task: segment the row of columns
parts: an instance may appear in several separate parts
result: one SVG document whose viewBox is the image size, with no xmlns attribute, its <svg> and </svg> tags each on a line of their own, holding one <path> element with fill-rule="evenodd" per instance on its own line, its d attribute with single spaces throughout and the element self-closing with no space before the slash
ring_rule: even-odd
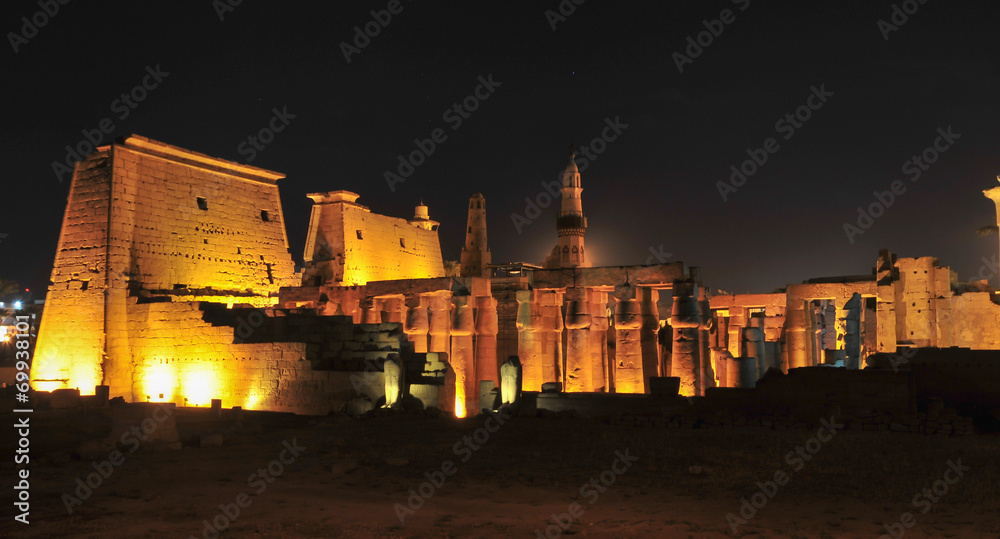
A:
<svg viewBox="0 0 1000 539">
<path fill-rule="evenodd" d="M 709 333 L 712 328 L 712 317 L 705 289 L 690 281 L 674 282 L 674 325 L 668 346 L 662 346 L 660 336 L 662 330 L 658 310 L 659 290 L 649 287 L 620 286 L 613 296 L 613 311 L 609 314 L 610 292 L 603 287 L 523 290 L 517 292 L 518 312 L 516 322 L 518 333 L 518 351 L 523 371 L 523 388 L 529 391 L 539 391 L 544 382 L 561 382 L 567 392 L 648 393 L 650 376 L 675 376 L 681 379 L 682 395 L 703 395 L 705 388 L 714 386 Z"/>
</svg>

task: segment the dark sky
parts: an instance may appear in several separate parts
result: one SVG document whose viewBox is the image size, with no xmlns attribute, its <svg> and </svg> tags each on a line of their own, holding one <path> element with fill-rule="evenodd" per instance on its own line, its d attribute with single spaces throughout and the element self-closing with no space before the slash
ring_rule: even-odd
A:
<svg viewBox="0 0 1000 539">
<path fill-rule="evenodd" d="M 1000 46 L 996 1 L 928 1 L 885 39 L 877 21 L 891 19 L 893 1 L 816 2 L 784 1 L 615 2 L 588 0 L 552 29 L 545 11 L 559 12 L 560 2 L 409 2 L 348 64 L 340 46 L 389 2 L 243 2 L 220 18 L 210 0 L 194 2 L 69 2 L 14 53 L 9 33 L 0 54 L 6 95 L 1 140 L 5 162 L 0 235 L 0 275 L 40 290 L 47 284 L 69 187 L 51 167 L 106 117 L 115 127 L 102 143 L 131 132 L 225 159 L 248 162 L 239 145 L 269 123 L 275 107 L 296 115 L 251 164 L 288 174 L 280 185 L 292 257 L 301 262 L 310 204 L 306 192 L 352 190 L 375 212 L 408 218 L 421 198 L 440 223 L 444 258 L 457 260 L 464 238 L 467 199 L 475 191 L 485 194 L 493 260 L 540 262 L 555 242 L 555 203 L 519 234 L 511 220 L 565 166 L 568 144 L 589 145 L 615 117 L 628 126 L 582 173 L 584 209 L 589 219 L 588 252 L 598 265 L 643 264 L 652 249 L 701 268 L 706 285 L 734 292 L 763 292 L 812 277 L 869 273 L 882 246 L 905 256 L 934 256 L 968 280 L 998 251 L 997 237 L 979 238 L 973 230 L 995 222 L 994 205 L 981 194 L 1000 172 Z M 383 175 L 438 127 L 448 135 L 405 182 L 391 192 Z M 771 136 L 780 148 L 724 203 L 717 185 Z M 898 179 L 907 189 L 851 244 L 843 228 Z M 681 74 L 673 57 L 727 7 L 736 15 Z M 170 73 L 125 119 L 112 102 L 141 82 L 149 66 Z M 922 154 L 948 126 L 959 136 L 916 181 L 902 167 L 912 156 Z M 501 83 L 458 128 L 444 112 L 473 94 L 481 75 Z M 3 32 L 17 32 L 40 9 L 36 1 L 5 1 L 1 20 Z M 777 121 L 807 103 L 813 86 L 833 92 L 793 134 Z"/>
</svg>

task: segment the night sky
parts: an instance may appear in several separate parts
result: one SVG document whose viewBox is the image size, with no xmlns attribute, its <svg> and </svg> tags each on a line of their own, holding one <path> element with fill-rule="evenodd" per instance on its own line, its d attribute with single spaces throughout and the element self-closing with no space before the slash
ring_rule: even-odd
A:
<svg viewBox="0 0 1000 539">
<path fill-rule="evenodd" d="M 6 163 L 0 219 L 0 275 L 41 292 L 47 286 L 70 182 L 52 170 L 91 129 L 113 125 L 100 144 L 131 133 L 245 164 L 252 154 L 240 145 L 269 124 L 277 108 L 295 116 L 249 163 L 288 174 L 279 182 L 292 257 L 301 264 L 312 191 L 351 190 L 374 212 L 407 218 L 422 199 L 439 222 L 444 258 L 457 261 L 464 239 L 468 196 L 484 193 L 493 261 L 541 262 L 556 241 L 557 200 L 518 233 L 512 220 L 566 164 L 569 143 L 592 148 L 609 122 L 627 125 L 582 171 L 583 205 L 589 221 L 586 249 L 596 265 L 644 264 L 655 251 L 700 268 L 711 289 L 759 293 L 814 277 L 870 273 L 881 247 L 905 257 L 934 256 L 957 271 L 961 280 L 972 279 L 998 251 L 997 236 L 978 237 L 975 229 L 995 222 L 994 204 L 981 195 L 1000 174 L 1000 51 L 997 2 L 927 2 L 894 31 L 892 1 L 812 2 L 719 1 L 715 2 L 584 2 L 559 21 L 560 2 L 409 2 L 347 62 L 343 47 L 390 2 L 245 2 L 218 15 L 223 2 L 74 2 L 66 4 L 25 42 L 10 35 L 41 9 L 36 1 L 3 2 L 4 119 L 0 138 Z M 718 186 L 770 137 L 778 150 L 724 202 Z M 438 128 L 446 136 L 405 181 L 390 188 L 384 175 Z M 876 203 L 875 191 L 888 191 L 895 181 L 906 190 L 851 243 L 843 224 L 858 226 L 858 207 Z M 166 76 L 132 109 L 115 102 L 158 67 Z M 679 72 L 677 61 L 706 25 L 723 31 Z M 481 77 L 500 84 L 464 119 L 452 107 L 474 95 Z M 797 128 L 778 121 L 809 103 L 814 87 L 830 92 Z M 915 182 L 905 163 L 936 143 L 944 149 Z M 959 138 L 936 140 L 949 127 Z M 711 23 L 730 9 L 729 23 Z"/>
</svg>

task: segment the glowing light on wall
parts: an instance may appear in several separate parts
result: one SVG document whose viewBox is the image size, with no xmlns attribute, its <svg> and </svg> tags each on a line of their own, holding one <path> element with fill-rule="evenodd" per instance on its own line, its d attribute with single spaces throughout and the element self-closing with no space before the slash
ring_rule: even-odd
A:
<svg viewBox="0 0 1000 539">
<path fill-rule="evenodd" d="M 171 364 L 160 363 L 150 366 L 147 371 L 143 380 L 143 387 L 145 394 L 151 402 L 172 402 L 174 399 L 174 393 L 177 383 L 175 374 Z"/>
<path fill-rule="evenodd" d="M 455 414 L 457 418 L 462 418 L 466 417 L 466 410 L 464 397 L 456 396 L 455 407 Z"/>
<path fill-rule="evenodd" d="M 243 408 L 247 410 L 252 410 L 256 408 L 259 399 L 256 393 L 252 392 L 248 396 Z"/>
<path fill-rule="evenodd" d="M 32 383 L 32 387 L 37 391 L 49 392 L 57 389 L 61 389 L 67 386 L 66 382 L 62 381 L 41 381 L 37 380 Z"/>
<path fill-rule="evenodd" d="M 181 391 L 186 399 L 188 406 L 202 406 L 209 405 L 215 393 L 215 380 L 214 373 L 208 367 L 199 365 L 190 367 L 185 373 L 183 377 Z"/>
<path fill-rule="evenodd" d="M 82 395 L 90 395 L 94 394 L 96 386 L 102 384 L 102 373 L 98 366 L 85 363 L 80 363 L 71 365 L 70 374 L 70 378 L 67 384 L 62 387 L 68 387 L 79 388 Z"/>
</svg>

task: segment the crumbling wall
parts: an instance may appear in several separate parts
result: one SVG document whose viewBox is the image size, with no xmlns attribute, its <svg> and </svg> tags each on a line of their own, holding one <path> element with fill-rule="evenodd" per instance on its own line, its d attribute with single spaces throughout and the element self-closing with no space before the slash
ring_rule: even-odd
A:
<svg viewBox="0 0 1000 539">
<path fill-rule="evenodd" d="M 951 346 L 981 350 L 1000 350 L 1000 306 L 992 302 L 989 292 L 968 292 L 950 297 L 952 332 L 953 337 Z"/>
<path fill-rule="evenodd" d="M 223 407 L 240 406 L 245 408 L 322 415 L 334 410 L 363 392 L 376 402 L 383 392 L 381 372 L 364 373 L 359 360 L 356 371 L 314 370 L 313 364 L 321 362 L 326 348 L 314 341 L 326 338 L 318 324 L 309 325 L 321 317 L 287 318 L 291 324 L 282 329 L 292 331 L 287 340 L 278 341 L 274 332 L 274 318 L 266 317 L 260 309 L 235 309 L 236 325 L 215 325 L 205 320 L 205 313 L 197 302 L 156 302 L 133 304 L 129 308 L 130 341 L 135 364 L 131 401 L 171 402 L 183 406 L 208 406 L 212 399 L 221 399 Z M 358 341 L 367 338 L 370 332 L 358 335 L 350 320 L 343 317 L 322 317 L 336 320 L 345 332 L 333 332 L 340 350 L 354 358 L 371 355 Z M 389 352 L 375 352 L 383 358 Z"/>
</svg>

